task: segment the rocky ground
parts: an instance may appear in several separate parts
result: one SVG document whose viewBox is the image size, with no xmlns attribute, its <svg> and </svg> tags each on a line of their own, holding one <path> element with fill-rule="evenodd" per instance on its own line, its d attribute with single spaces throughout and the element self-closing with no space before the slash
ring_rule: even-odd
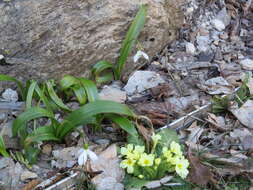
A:
<svg viewBox="0 0 253 190">
<path fill-rule="evenodd" d="M 100 93 L 101 99 L 108 99 L 127 104 L 139 114 L 148 116 L 156 128 L 163 126 L 210 102 L 211 98 L 215 95 L 231 94 L 241 85 L 247 71 L 252 76 L 253 66 L 253 3 L 249 0 L 187 0 L 182 8 L 185 14 L 184 26 L 179 31 L 178 39 L 166 47 L 137 71 L 133 72 L 125 85 L 118 81 L 109 85 L 103 86 Z M 244 119 L 234 112 L 238 120 L 229 115 L 216 116 L 210 113 L 206 114 L 201 125 L 195 121 L 188 129 L 180 130 L 180 136 L 189 146 L 205 148 L 205 152 L 210 152 L 203 156 L 207 159 L 211 159 L 218 155 L 230 154 L 229 158 L 220 161 L 224 164 L 229 164 L 233 167 L 213 172 L 197 162 L 195 157 L 189 156 L 195 170 L 191 175 L 192 182 L 198 183 L 194 178 L 201 178 L 204 185 L 210 182 L 219 181 L 216 176 L 239 175 L 246 175 L 252 180 L 253 171 L 252 164 L 246 165 L 246 161 L 252 156 L 253 132 L 251 124 L 244 123 Z M 68 138 L 68 143 L 64 145 L 54 144 L 41 144 L 42 152 L 39 163 L 28 170 L 22 165 L 9 158 L 0 158 L 0 184 L 8 184 L 12 187 L 22 187 L 24 183 L 31 181 L 35 183 L 46 179 L 58 173 L 70 174 L 69 169 L 76 166 L 78 147 L 83 145 L 83 138 L 87 138 L 95 150 L 99 152 L 112 143 L 125 141 L 114 127 L 105 125 L 103 132 L 99 133 L 85 130 L 87 136 L 82 138 L 78 132 L 72 133 Z M 11 122 L 22 110 L 23 103 L 18 101 L 18 97 L 15 91 L 7 89 L 2 93 L 0 112 L 0 134 L 11 139 Z M 120 183 L 122 172 L 116 172 L 118 176 L 106 176 L 107 182 L 98 177 L 94 179 L 99 189 L 106 189 L 103 185 L 112 184 L 112 190 L 117 184 L 117 189 L 124 189 Z M 17 149 L 17 143 L 8 140 L 8 148 Z M 112 164 L 106 170 L 113 170 L 118 171 L 118 167 Z M 206 179 L 200 177 L 204 172 Z M 248 107 L 252 107 L 251 101 Z M 76 106 L 73 102 L 71 106 Z M 238 119 L 243 125 L 239 124 Z"/>
</svg>

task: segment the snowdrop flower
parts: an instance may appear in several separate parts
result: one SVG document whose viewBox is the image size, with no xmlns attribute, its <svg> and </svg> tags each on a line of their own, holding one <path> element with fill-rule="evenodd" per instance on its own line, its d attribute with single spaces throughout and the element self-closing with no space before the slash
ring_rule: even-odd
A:
<svg viewBox="0 0 253 190">
<path fill-rule="evenodd" d="M 88 149 L 88 145 L 85 145 L 84 148 L 80 149 L 78 152 L 79 155 L 78 160 L 78 164 L 81 165 L 85 165 L 86 162 L 88 158 L 93 161 L 97 160 L 98 158 L 96 154 L 92 151 Z"/>
<path fill-rule="evenodd" d="M 143 57 L 147 60 L 149 60 L 149 56 L 144 52 L 140 50 L 138 50 L 133 59 L 135 63 L 136 62 L 142 57 Z"/>
</svg>

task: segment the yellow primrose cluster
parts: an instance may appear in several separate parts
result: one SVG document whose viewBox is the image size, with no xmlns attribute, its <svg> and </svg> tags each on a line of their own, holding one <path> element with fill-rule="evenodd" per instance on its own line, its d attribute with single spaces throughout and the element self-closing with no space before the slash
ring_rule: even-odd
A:
<svg viewBox="0 0 253 190">
<path fill-rule="evenodd" d="M 172 166 L 172 167 L 180 177 L 185 178 L 188 174 L 189 173 L 187 167 L 188 169 L 189 164 L 188 160 L 184 157 L 179 144 L 173 141 L 170 145 L 170 149 L 166 148 L 168 147 L 163 147 L 163 155 L 166 160 L 166 161 L 168 164 L 168 165 Z"/>
<path fill-rule="evenodd" d="M 170 145 L 170 147 L 163 147 L 161 152 L 156 151 L 156 147 L 161 139 L 161 135 L 155 135 L 155 133 L 152 137 L 152 142 L 153 146 L 151 151 L 149 154 L 145 152 L 145 147 L 137 145 L 129 144 L 125 147 L 121 147 L 121 154 L 123 158 L 124 158 L 120 164 L 120 167 L 126 169 L 127 173 L 133 175 L 142 179 L 154 179 L 158 177 L 158 176 L 162 177 L 161 173 L 165 175 L 165 172 L 176 172 L 180 177 L 185 178 L 188 174 L 188 169 L 189 164 L 188 160 L 184 157 L 179 144 L 173 141 Z"/>
</svg>

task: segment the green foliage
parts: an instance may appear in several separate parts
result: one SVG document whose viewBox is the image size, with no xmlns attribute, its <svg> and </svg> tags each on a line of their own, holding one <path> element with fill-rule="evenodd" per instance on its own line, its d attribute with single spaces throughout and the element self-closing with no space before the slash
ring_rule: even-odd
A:
<svg viewBox="0 0 253 190">
<path fill-rule="evenodd" d="M 4 142 L 4 138 L 3 140 L 2 136 L 0 136 L 0 154 L 5 157 L 9 157 L 9 153 L 7 152 L 6 147 Z"/>
<path fill-rule="evenodd" d="M 215 113 L 223 113 L 227 111 L 229 107 L 229 99 L 226 95 L 225 97 L 214 96 L 212 99 L 212 112 Z"/>
<path fill-rule="evenodd" d="M 249 98 L 250 100 L 253 96 L 253 94 L 250 94 L 250 91 L 248 85 L 247 85 L 249 81 L 249 75 L 248 73 L 243 81 L 242 86 L 233 94 L 235 95 L 229 95 L 222 97 L 218 96 L 214 96 L 212 99 L 212 112 L 215 113 L 223 113 L 228 111 L 230 102 L 235 101 L 238 105 L 240 108 Z"/>
<path fill-rule="evenodd" d="M 142 5 L 139 10 L 132 23 L 130 27 L 122 44 L 121 50 L 120 51 L 120 55 L 117 63 L 116 66 L 115 66 L 110 63 L 106 61 L 100 61 L 93 66 L 92 72 L 94 76 L 97 83 L 101 83 L 110 81 L 114 78 L 112 72 L 114 72 L 114 76 L 117 81 L 121 78 L 122 71 L 129 55 L 131 52 L 135 44 L 140 33 L 144 26 L 147 13 L 147 7 L 146 5 Z M 108 71 L 109 69 L 109 72 L 105 72 Z"/>
<path fill-rule="evenodd" d="M 138 134 L 134 124 L 131 120 L 138 117 L 125 105 L 110 101 L 99 100 L 98 91 L 96 85 L 90 80 L 83 78 L 79 78 L 71 76 L 65 76 L 60 82 L 60 88 L 57 88 L 58 85 L 52 80 L 50 80 L 40 83 L 33 80 L 28 80 L 25 87 L 19 82 L 13 78 L 1 75 L 2 79 L 14 81 L 18 83 L 22 88 L 26 102 L 26 110 L 14 120 L 12 130 L 13 136 L 20 138 L 20 142 L 24 149 L 24 155 L 27 161 L 32 164 L 36 162 L 36 158 L 40 151 L 37 145 L 39 142 L 46 141 L 54 141 L 59 142 L 64 140 L 64 137 L 81 125 L 88 125 L 99 126 L 104 119 L 109 120 L 114 123 L 129 134 L 131 136 L 138 136 Z M 65 105 L 63 101 L 60 97 L 64 97 L 71 98 L 71 95 L 75 95 L 78 101 L 82 106 L 78 109 L 73 111 Z M 65 111 L 62 113 L 65 117 L 62 122 L 57 121 L 54 115 L 57 110 Z M 44 126 L 40 126 L 39 119 L 43 118 L 50 121 L 50 125 Z M 0 140 L 0 150 L 2 154 L 7 155 L 4 151 L 4 143 Z M 33 128 L 30 127 L 33 122 Z M 18 153 L 18 157 L 21 158 L 21 157 Z"/>
</svg>

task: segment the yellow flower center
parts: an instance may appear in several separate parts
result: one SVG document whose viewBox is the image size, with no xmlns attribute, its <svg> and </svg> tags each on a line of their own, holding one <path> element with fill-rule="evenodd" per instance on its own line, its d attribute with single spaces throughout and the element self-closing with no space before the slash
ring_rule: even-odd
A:
<svg viewBox="0 0 253 190">
<path fill-rule="evenodd" d="M 128 159 L 127 161 L 127 165 L 132 165 L 132 163 L 133 163 L 131 159 Z"/>
<path fill-rule="evenodd" d="M 178 168 L 181 169 L 183 168 L 183 165 L 182 164 L 178 164 Z"/>
<path fill-rule="evenodd" d="M 150 163 L 150 161 L 148 160 L 144 160 L 144 164 L 147 165 L 151 164 Z"/>
</svg>

